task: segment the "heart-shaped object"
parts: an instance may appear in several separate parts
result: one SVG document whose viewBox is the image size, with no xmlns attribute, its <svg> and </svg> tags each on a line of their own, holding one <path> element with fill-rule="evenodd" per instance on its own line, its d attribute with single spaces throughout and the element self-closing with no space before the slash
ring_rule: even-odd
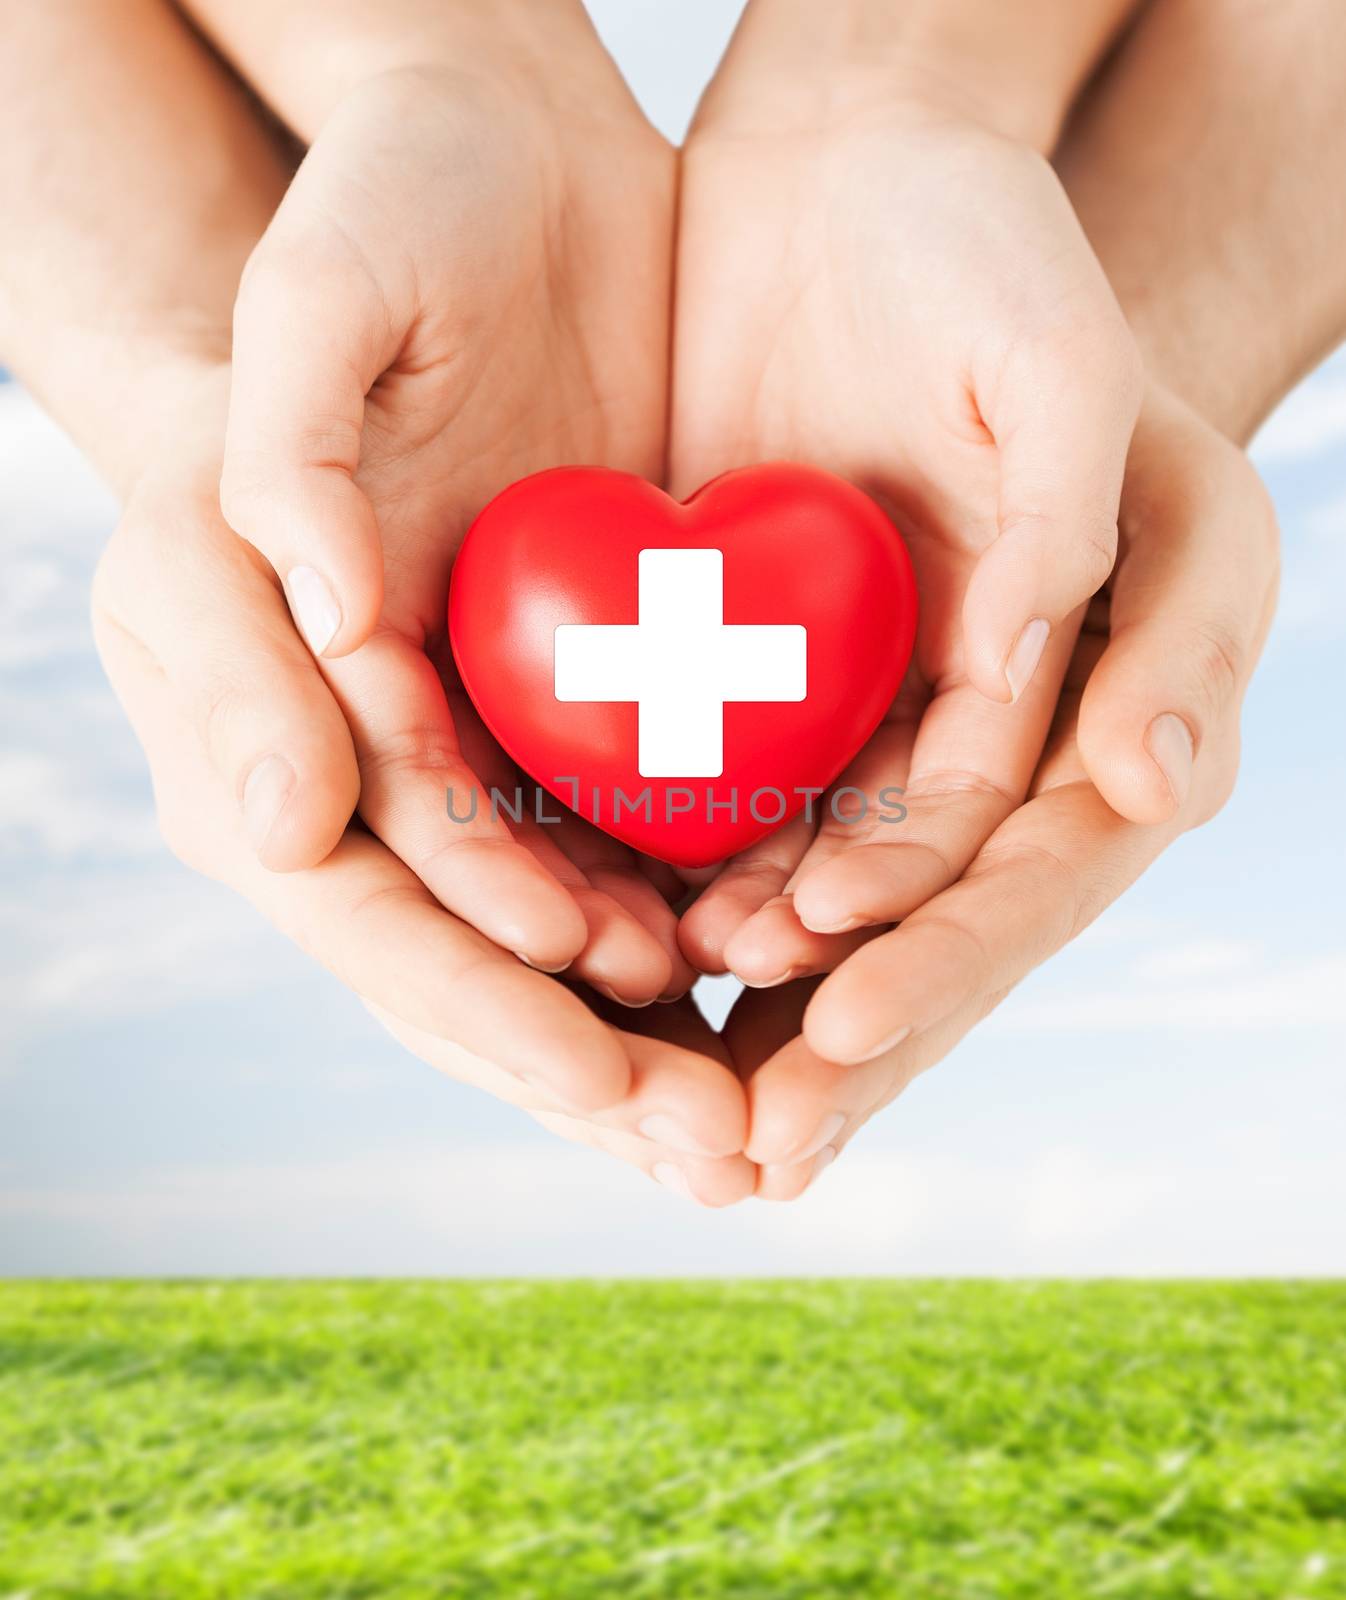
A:
<svg viewBox="0 0 1346 1600">
<path fill-rule="evenodd" d="M 450 639 L 465 688 L 494 737 L 538 785 L 602 829 L 656 858 L 687 868 L 718 862 L 762 837 L 819 798 L 877 726 L 901 685 L 914 639 L 918 601 L 909 556 L 891 521 L 862 491 L 831 474 L 798 465 L 772 464 L 727 472 L 681 504 L 641 478 L 607 469 L 559 468 L 523 479 L 495 498 L 472 524 L 454 564 L 449 602 Z M 556 816 L 527 790 L 500 797 L 507 815 Z"/>
</svg>

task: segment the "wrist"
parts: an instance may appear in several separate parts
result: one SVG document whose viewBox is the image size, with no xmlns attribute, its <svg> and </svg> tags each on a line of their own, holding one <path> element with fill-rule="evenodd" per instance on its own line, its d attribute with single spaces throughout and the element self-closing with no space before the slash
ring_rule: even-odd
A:
<svg viewBox="0 0 1346 1600">
<path fill-rule="evenodd" d="M 247 79 L 304 141 L 311 142 L 334 107 L 374 79 L 451 76 L 463 81 L 472 77 L 526 96 L 535 103 L 572 105 L 592 111 L 615 98 L 634 111 L 635 103 L 597 35 L 580 0 L 443 0 L 432 6 L 402 0 L 242 0 L 188 0 L 198 22 Z"/>
<path fill-rule="evenodd" d="M 226 357 L 205 350 L 189 351 L 154 345 L 109 344 L 96 348 L 84 347 L 82 364 L 65 374 L 60 364 L 32 374 L 19 367 L 18 375 L 85 453 L 124 504 L 144 480 L 167 468 L 177 472 L 198 461 L 214 460 L 216 483 L 228 406 L 229 369 Z"/>
<path fill-rule="evenodd" d="M 777 120 L 819 120 L 843 111 L 894 111 L 929 121 L 958 120 L 1047 153 L 1053 148 L 1079 88 L 1135 2 L 1130 0 L 1022 0 L 1013 7 L 986 4 L 986 0 L 911 0 L 897 8 L 888 0 L 833 0 L 825 7 L 808 0 L 751 0 L 727 58 L 728 74 L 759 110 Z"/>
</svg>

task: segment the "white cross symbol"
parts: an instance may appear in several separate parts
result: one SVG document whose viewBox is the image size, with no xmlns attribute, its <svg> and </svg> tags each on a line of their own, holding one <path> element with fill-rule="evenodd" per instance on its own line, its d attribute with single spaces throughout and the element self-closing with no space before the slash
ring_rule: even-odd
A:
<svg viewBox="0 0 1346 1600">
<path fill-rule="evenodd" d="M 723 709 L 726 702 L 802 701 L 806 694 L 806 629 L 800 625 L 725 625 L 723 621 L 723 554 L 720 550 L 646 549 L 638 556 L 638 623 L 634 625 L 557 625 L 554 637 L 554 693 L 561 702 L 638 702 L 638 770 L 641 777 L 719 777 L 723 770 Z"/>
</svg>

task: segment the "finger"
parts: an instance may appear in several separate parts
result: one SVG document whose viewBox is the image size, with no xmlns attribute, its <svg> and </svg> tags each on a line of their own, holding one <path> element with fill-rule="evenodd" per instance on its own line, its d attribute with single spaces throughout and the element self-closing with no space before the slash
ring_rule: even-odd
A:
<svg viewBox="0 0 1346 1600">
<path fill-rule="evenodd" d="M 750 1086 L 754 1132 L 751 1145 L 767 1159 L 759 1169 L 757 1196 L 766 1200 L 796 1199 L 843 1151 L 864 1125 L 901 1095 L 919 1074 L 940 1060 L 996 1004 L 996 996 L 981 996 L 940 1024 L 869 1063 L 849 1067 L 821 1062 L 799 1041 L 791 1041 L 767 1062 Z M 832 1117 L 827 1143 L 810 1154 L 810 1133 L 826 1124 Z"/>
<path fill-rule="evenodd" d="M 749 1149 L 765 1154 L 768 1164 L 759 1168 L 756 1193 L 762 1199 L 785 1200 L 797 1198 L 840 1152 L 850 1127 L 857 1124 L 867 1100 L 862 1083 L 865 1068 L 843 1068 L 817 1061 L 798 1034 L 802 1018 L 817 982 L 806 980 L 768 993 L 747 991 L 733 1007 L 724 1031 L 746 1086 L 749 1105 Z"/>
<path fill-rule="evenodd" d="M 688 885 L 674 868 L 643 853 L 638 853 L 635 859 L 637 872 L 654 886 L 657 891 L 670 907 L 676 906 L 687 897 Z"/>
<path fill-rule="evenodd" d="M 1174 826 L 1146 829 L 1121 819 L 1086 781 L 1079 781 L 1042 792 L 1003 823 L 961 880 L 916 911 L 901 926 L 866 945 L 828 977 L 813 998 L 803 1024 L 809 1048 L 829 1062 L 862 1063 L 889 1052 L 909 1036 L 921 1033 L 982 994 L 1000 995 L 1078 932 L 1134 879 L 1177 831 Z"/>
<path fill-rule="evenodd" d="M 1195 805 L 1191 820 L 1206 820 L 1223 802 L 1232 786 L 1237 749 L 1235 725 L 1244 691 L 1270 624 L 1275 601 L 1278 561 L 1275 516 L 1267 495 L 1246 457 L 1185 410 L 1172 406 L 1148 414 L 1138 431 L 1123 506 L 1123 552 L 1111 593 L 1111 639 L 1084 692 L 1078 740 L 1087 772 L 1112 807 L 1137 823 L 1164 823 Z M 1207 761 L 1202 793 L 1192 795 L 1197 758 L 1213 741 L 1228 757 L 1220 773 Z M 1181 455 L 1187 470 L 1173 472 L 1175 453 Z M 1207 470 L 1191 470 L 1204 459 Z"/>
<path fill-rule="evenodd" d="M 361 776 L 360 813 L 372 831 L 394 851 L 446 908 L 531 965 L 551 972 L 565 967 L 584 949 L 590 937 L 584 914 L 555 876 L 512 836 L 504 813 L 463 758 L 441 679 L 422 646 L 402 634 L 382 628 L 354 656 L 324 663 L 324 672 L 350 727 Z"/>
<path fill-rule="evenodd" d="M 274 580 L 257 557 L 223 524 L 211 488 L 192 495 L 139 496 L 101 561 L 93 599 L 102 637 L 117 628 L 128 647 L 146 652 L 182 712 L 188 736 L 198 740 L 238 814 L 248 846 L 269 870 L 288 871 L 316 864 L 336 846 L 354 810 L 360 784 L 350 735 L 339 708 L 294 632 Z"/>
<path fill-rule="evenodd" d="M 805 1009 L 820 980 L 805 979 L 770 991 L 747 989 L 736 999 L 725 1021 L 721 1041 L 728 1047 L 737 1075 L 746 1083 L 762 1064 L 799 1034 Z"/>
<path fill-rule="evenodd" d="M 544 1088 L 526 1082 L 450 1043 L 374 1006 L 369 1007 L 399 1041 L 433 1067 L 526 1110 L 544 1126 L 564 1137 L 614 1154 L 677 1193 L 711 1206 L 730 1204 L 753 1193 L 756 1173 L 741 1153 L 746 1131 L 745 1099 L 736 1078 L 723 1063 L 664 1041 L 632 1034 L 623 1038 L 632 1063 L 631 1088 L 622 1102 L 580 1118 L 564 1109 Z M 659 1015 L 670 1018 L 673 1008 L 661 1008 Z"/>
<path fill-rule="evenodd" d="M 282 580 L 295 620 L 314 655 L 340 656 L 367 639 L 382 609 L 383 570 L 378 518 L 354 476 L 359 465 L 366 393 L 398 351 L 386 306 L 366 269 L 330 237 L 290 233 L 286 214 L 304 205 L 304 169 L 247 267 L 235 309 L 232 387 L 221 490 L 221 505 L 229 524 L 263 554 Z"/>
<path fill-rule="evenodd" d="M 631 1064 L 621 1039 L 561 984 L 529 970 L 441 908 L 411 871 L 370 835 L 351 829 L 321 865 L 281 877 L 262 868 L 244 845 L 240 823 L 200 749 L 187 736 L 189 729 L 162 673 L 114 627 L 99 635 L 111 678 L 150 757 L 159 807 L 184 858 L 242 893 L 291 938 L 357 993 L 406 1022 L 482 1058 L 580 1112 L 593 1111 L 622 1101 L 630 1086 Z"/>
<path fill-rule="evenodd" d="M 746 1152 L 750 1160 L 766 1165 L 791 1166 L 809 1162 L 824 1148 L 835 1156 L 851 1124 L 864 1119 L 888 1086 L 892 1070 L 882 1058 L 859 1065 L 841 1065 L 818 1056 L 803 1036 L 796 1035 L 762 1064 L 748 1082 L 749 1130 Z"/>
<path fill-rule="evenodd" d="M 1000 702 L 1016 700 L 1034 676 L 1051 632 L 1093 595 L 1110 573 L 1116 554 L 1118 509 L 1127 452 L 1140 404 L 1141 380 L 1138 356 L 1119 310 L 1085 333 L 1044 346 L 1030 342 L 1006 361 L 986 396 L 978 396 L 1000 457 L 998 536 L 978 561 L 969 582 L 962 610 L 967 677 L 983 695 Z"/>
<path fill-rule="evenodd" d="M 717 974 L 727 971 L 726 945 L 739 928 L 761 908 L 780 896 L 810 844 L 816 827 L 816 818 L 805 810 L 780 829 L 730 859 L 684 912 L 678 927 L 679 945 L 691 965 L 701 972 Z"/>
<path fill-rule="evenodd" d="M 718 1158 L 741 1153 L 746 1137 L 746 1103 L 741 1085 L 729 1065 L 695 1047 L 664 1037 L 620 1029 L 620 1017 L 616 1026 L 607 1024 L 619 1038 L 630 1064 L 630 1086 L 620 1101 L 592 1110 L 586 1119 L 598 1126 L 655 1145 L 664 1158 Z M 414 1025 L 383 1008 L 371 1005 L 372 1012 L 406 1047 L 436 1069 L 531 1111 L 572 1112 L 574 1107 L 558 1100 L 546 1085 L 505 1075 L 496 1061 L 473 1056 L 458 1043 Z M 658 1015 L 667 1016 L 670 1008 L 660 1008 Z"/>
<path fill-rule="evenodd" d="M 630 1065 L 622 1044 L 564 986 L 519 964 L 476 931 L 446 913 L 407 869 L 369 836 L 351 831 L 324 864 L 292 879 L 270 881 L 296 884 L 303 893 L 290 896 L 245 879 L 242 891 L 286 933 L 349 986 L 395 1015 L 486 1058 L 576 1110 L 595 1110 L 619 1102 L 629 1089 Z"/>
<path fill-rule="evenodd" d="M 653 997 L 668 1002 L 688 992 L 697 977 L 678 946 L 678 919 L 671 906 L 647 876 L 639 870 L 632 850 L 571 813 L 565 815 L 555 827 L 547 830 L 559 848 L 588 883 L 591 893 L 602 895 L 646 938 L 655 942 L 667 966 Z M 630 963 L 613 976 L 618 988 L 629 981 Z M 576 967 L 578 974 L 592 982 L 592 975 L 583 969 L 588 956 L 587 948 Z"/>
<path fill-rule="evenodd" d="M 829 971 L 875 934 L 870 928 L 833 934 L 815 933 L 801 922 L 793 894 L 782 894 L 761 908 L 729 939 L 725 947 L 725 961 L 730 971 L 751 989 L 766 990 L 789 984 L 809 975 Z"/>
<path fill-rule="evenodd" d="M 757 1169 L 740 1154 L 716 1159 L 686 1155 L 667 1150 L 656 1143 L 588 1121 L 542 1110 L 533 1113 L 540 1124 L 562 1137 L 600 1149 L 641 1170 L 671 1192 L 705 1206 L 719 1208 L 744 1200 L 754 1192 Z"/>
<path fill-rule="evenodd" d="M 511 809 L 501 813 L 510 833 L 554 880 L 567 890 L 582 916 L 586 931 L 584 944 L 570 965 L 569 972 L 625 1006 L 644 1006 L 669 993 L 685 964 L 676 956 L 673 912 L 644 878 L 628 884 L 621 869 L 632 858 L 624 846 L 588 826 L 533 785 L 526 784 L 486 728 L 460 685 L 449 683 L 449 705 L 462 756 L 482 787 L 500 792 Z"/>
<path fill-rule="evenodd" d="M 900 1097 L 916 1078 L 940 1061 L 1000 1002 L 1001 994 L 980 994 L 943 1021 L 862 1066 L 828 1066 L 790 1040 L 792 1048 L 767 1062 L 769 1069 L 753 1087 L 752 1118 L 760 1134 L 754 1145 L 769 1158 L 759 1171 L 758 1196 L 763 1198 L 790 1199 L 803 1191 L 815 1175 L 815 1155 L 797 1156 L 809 1132 L 839 1104 L 844 1106 L 844 1121 L 829 1138 L 823 1168 L 838 1158 L 861 1128 Z"/>
<path fill-rule="evenodd" d="M 938 685 L 927 704 L 915 704 L 907 691 L 841 780 L 836 796 L 846 795 L 847 805 L 824 802 L 818 835 L 790 882 L 789 893 L 762 908 L 734 934 L 724 953 L 732 971 L 750 985 L 832 970 L 873 937 L 873 928 L 897 921 L 956 880 L 994 829 L 1022 802 L 1044 743 L 1079 622 L 1078 612 L 1056 631 L 1042 668 L 1020 701 L 1008 706 L 989 701 L 956 674 Z"/>
<path fill-rule="evenodd" d="M 939 685 L 922 714 L 913 741 L 902 725 L 882 730 L 842 781 L 863 792 L 867 803 L 858 819 L 840 825 L 828 814 L 815 846 L 800 868 L 793 890 L 795 908 L 802 925 L 815 933 L 839 933 L 899 921 L 957 879 L 989 836 L 1024 799 L 1048 732 L 1080 620 L 1078 612 L 1055 631 L 1035 679 L 1015 704 L 990 702 L 960 676 Z M 828 970 L 838 963 L 833 959 L 813 970 Z M 900 803 L 886 806 L 883 799 L 899 795 Z"/>
</svg>

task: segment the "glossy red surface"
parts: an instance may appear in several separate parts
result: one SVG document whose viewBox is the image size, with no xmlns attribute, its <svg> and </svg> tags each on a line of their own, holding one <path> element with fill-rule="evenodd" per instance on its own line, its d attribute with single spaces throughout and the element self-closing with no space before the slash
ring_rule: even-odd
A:
<svg viewBox="0 0 1346 1600">
<path fill-rule="evenodd" d="M 806 791 L 829 786 L 871 734 L 893 699 L 908 664 L 916 628 L 917 593 L 906 549 L 889 519 L 861 490 L 819 469 L 771 463 L 726 473 L 680 504 L 641 478 L 604 469 L 561 468 L 513 484 L 486 507 L 470 529 L 453 568 L 449 610 L 452 645 L 465 687 L 492 733 L 531 779 L 610 833 L 652 856 L 682 866 L 704 866 L 738 851 L 803 809 Z M 724 624 L 796 624 L 807 628 L 807 684 L 802 701 L 727 702 L 723 711 L 723 771 L 715 778 L 641 777 L 637 763 L 637 705 L 632 701 L 561 702 L 554 693 L 555 630 L 560 624 L 637 624 L 639 553 L 651 549 L 716 549 L 722 551 Z M 649 791 L 648 806 L 616 808 L 617 790 L 633 803 Z M 784 794 L 787 808 L 777 819 L 778 802 L 767 790 Z"/>
</svg>

